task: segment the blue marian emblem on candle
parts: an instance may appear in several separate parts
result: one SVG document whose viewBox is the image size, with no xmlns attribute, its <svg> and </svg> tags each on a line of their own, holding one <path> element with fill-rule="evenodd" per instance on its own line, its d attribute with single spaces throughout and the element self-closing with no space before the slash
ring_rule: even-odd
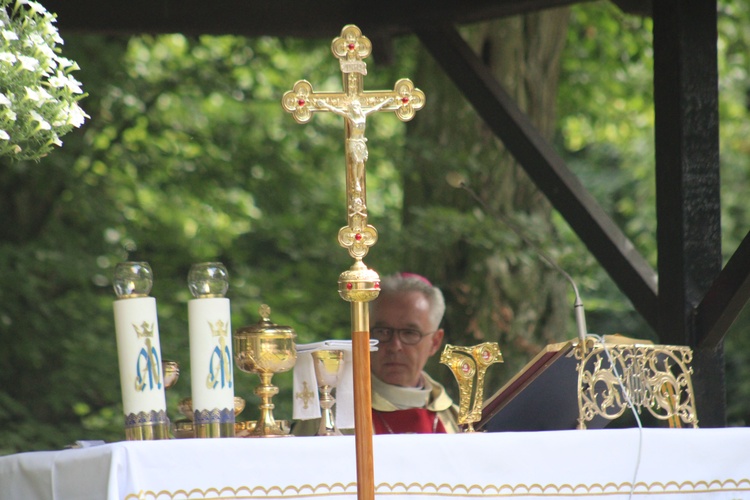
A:
<svg viewBox="0 0 750 500">
<path fill-rule="evenodd" d="M 135 388 L 137 392 L 143 392 L 146 390 L 161 389 L 161 363 L 156 349 L 151 342 L 153 335 L 154 326 L 144 321 L 140 327 L 134 324 L 132 324 L 139 339 L 145 339 L 145 345 L 141 348 L 136 361 L 136 371 Z"/>
<path fill-rule="evenodd" d="M 220 320 L 215 323 L 208 322 L 213 337 L 218 338 L 218 345 L 214 346 L 209 362 L 209 371 L 206 382 L 207 388 L 212 389 L 221 388 L 232 388 L 232 356 L 226 341 L 227 333 L 227 324 Z"/>
</svg>

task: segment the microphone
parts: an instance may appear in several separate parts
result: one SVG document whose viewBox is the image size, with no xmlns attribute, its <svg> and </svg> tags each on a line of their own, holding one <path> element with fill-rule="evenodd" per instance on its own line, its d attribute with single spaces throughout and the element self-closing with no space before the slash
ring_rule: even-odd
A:
<svg viewBox="0 0 750 500">
<path fill-rule="evenodd" d="M 465 190 L 480 206 L 484 213 L 497 219 L 504 223 L 510 229 L 541 258 L 541 260 L 561 274 L 571 285 L 575 296 L 574 309 L 576 322 L 577 332 L 580 342 L 581 349 L 585 349 L 585 341 L 587 334 L 587 329 L 583 303 L 576 284 L 570 275 L 564 270 L 548 255 L 531 240 L 525 234 L 513 221 L 501 214 L 492 212 L 486 204 L 468 184 L 460 173 L 456 172 L 449 172 L 446 176 L 447 183 L 452 187 Z"/>
</svg>

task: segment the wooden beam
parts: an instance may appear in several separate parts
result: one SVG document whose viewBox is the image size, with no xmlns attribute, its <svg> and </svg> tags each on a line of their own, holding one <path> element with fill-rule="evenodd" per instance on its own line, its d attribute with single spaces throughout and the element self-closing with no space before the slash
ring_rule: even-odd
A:
<svg viewBox="0 0 750 500">
<path fill-rule="evenodd" d="M 701 333 L 699 347 L 713 348 L 720 344 L 725 334 L 750 299 L 750 233 L 748 233 L 734 253 L 699 305 L 696 312 L 696 330 Z"/>
<path fill-rule="evenodd" d="M 656 274 L 634 246 L 586 190 L 560 157 L 542 136 L 455 29 L 447 25 L 428 29 L 415 28 L 418 37 L 469 101 L 488 126 L 503 143 L 553 205 L 558 210 L 647 322 L 656 330 L 657 320 Z"/>
<path fill-rule="evenodd" d="M 726 405 L 723 348 L 714 333 L 707 343 L 708 332 L 698 329 L 708 325 L 697 322 L 697 307 L 721 272 L 721 249 L 718 114 L 717 0 L 661 0 L 653 4 L 654 36 L 654 88 L 656 153 L 657 233 L 659 285 L 658 332 L 662 343 L 681 344 L 693 347 L 693 386 L 701 427 L 722 427 L 726 425 Z"/>
<path fill-rule="evenodd" d="M 721 270 L 722 261 L 721 250 L 718 114 L 718 90 L 716 0 L 663 0 L 654 4 L 654 51 L 655 59 L 654 82 L 656 157 L 657 232 L 659 287 L 659 334 L 662 342 L 695 346 L 704 334 L 696 331 L 694 321 L 695 309 Z"/>
</svg>

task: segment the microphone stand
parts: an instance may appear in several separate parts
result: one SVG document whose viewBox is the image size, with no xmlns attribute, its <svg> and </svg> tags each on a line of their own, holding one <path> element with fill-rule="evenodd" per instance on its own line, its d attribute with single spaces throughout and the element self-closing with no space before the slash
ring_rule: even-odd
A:
<svg viewBox="0 0 750 500">
<path fill-rule="evenodd" d="M 580 342 L 580 347 L 581 353 L 585 353 L 585 344 L 587 333 L 587 329 L 583 303 L 581 299 L 577 286 L 571 276 L 563 269 L 548 255 L 531 240 L 529 239 L 519 227 L 509 219 L 501 214 L 493 213 L 487 205 L 467 183 L 456 174 L 454 175 L 448 174 L 447 181 L 451 186 L 465 190 L 480 206 L 484 213 L 497 218 L 513 231 L 522 241 L 535 251 L 542 261 L 560 273 L 571 284 L 575 297 L 574 308 L 578 338 Z"/>
</svg>

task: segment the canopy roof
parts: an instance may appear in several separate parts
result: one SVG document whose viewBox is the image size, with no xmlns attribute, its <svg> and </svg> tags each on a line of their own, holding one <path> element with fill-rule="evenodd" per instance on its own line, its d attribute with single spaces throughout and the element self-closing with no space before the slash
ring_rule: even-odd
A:
<svg viewBox="0 0 750 500">
<path fill-rule="evenodd" d="M 373 2 L 342 0 L 310 1 L 306 0 L 132 0 L 125 2 L 109 2 L 98 0 L 48 0 L 43 4 L 58 15 L 60 29 L 65 30 L 111 33 L 163 33 L 178 32 L 188 34 L 236 34 L 248 36 L 289 36 L 305 38 L 329 38 L 347 24 L 355 24 L 372 39 L 389 36 L 413 33 L 416 28 L 425 28 L 446 22 L 463 24 L 575 3 L 575 0 L 438 0 L 428 2 L 421 0 L 380 0 Z"/>
</svg>

